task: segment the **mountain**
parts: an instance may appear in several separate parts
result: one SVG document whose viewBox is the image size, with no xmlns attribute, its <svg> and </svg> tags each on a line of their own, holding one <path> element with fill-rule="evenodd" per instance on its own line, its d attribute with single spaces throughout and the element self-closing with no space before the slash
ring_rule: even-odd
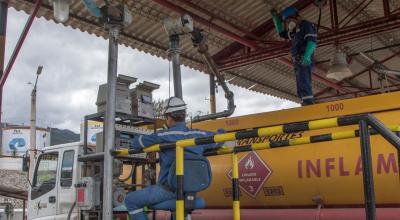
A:
<svg viewBox="0 0 400 220">
<path fill-rule="evenodd" d="M 50 144 L 51 146 L 61 144 L 75 142 L 80 140 L 80 135 L 73 132 L 67 129 L 63 129 L 63 130 L 56 128 L 51 128 L 50 140 Z"/>
</svg>

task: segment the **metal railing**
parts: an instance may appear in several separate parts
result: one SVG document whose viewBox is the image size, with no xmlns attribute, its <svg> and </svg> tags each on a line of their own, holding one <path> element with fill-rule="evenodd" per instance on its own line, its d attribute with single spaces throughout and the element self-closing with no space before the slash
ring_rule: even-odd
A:
<svg viewBox="0 0 400 220">
<path fill-rule="evenodd" d="M 215 150 L 205 152 L 203 156 L 211 156 L 225 154 L 231 154 L 232 158 L 232 198 L 233 214 L 234 220 L 240 220 L 239 182 L 238 161 L 237 153 L 241 152 L 262 150 L 271 148 L 291 146 L 321 142 L 360 137 L 361 153 L 361 157 L 363 168 L 363 176 L 366 218 L 368 220 L 376 220 L 375 201 L 372 168 L 372 164 L 370 144 L 370 135 L 380 134 L 400 152 L 400 138 L 393 133 L 393 131 L 400 131 L 400 125 L 391 125 L 388 128 L 371 114 L 361 115 L 345 116 L 326 119 L 303 122 L 292 123 L 281 125 L 221 134 L 217 134 L 213 136 L 180 140 L 173 143 L 165 143 L 153 145 L 140 150 L 134 150 L 124 149 L 111 152 L 117 155 L 124 155 L 141 153 L 146 152 L 154 152 L 171 149 L 176 149 L 176 171 L 177 179 L 176 220 L 184 220 L 184 193 L 183 189 L 184 161 L 184 148 L 199 145 L 209 144 L 244 139 L 289 133 L 345 126 L 358 124 L 360 130 L 352 130 L 292 139 L 276 142 L 257 143 L 249 145 L 230 148 L 223 147 Z"/>
</svg>

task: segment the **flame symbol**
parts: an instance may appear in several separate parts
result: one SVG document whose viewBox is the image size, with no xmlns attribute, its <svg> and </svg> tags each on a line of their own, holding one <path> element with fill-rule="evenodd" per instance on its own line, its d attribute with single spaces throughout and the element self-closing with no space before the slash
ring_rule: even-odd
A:
<svg viewBox="0 0 400 220">
<path fill-rule="evenodd" d="M 249 158 L 245 164 L 245 168 L 246 170 L 251 169 L 255 168 L 254 167 L 254 160 L 253 162 L 252 157 L 249 157 Z"/>
</svg>

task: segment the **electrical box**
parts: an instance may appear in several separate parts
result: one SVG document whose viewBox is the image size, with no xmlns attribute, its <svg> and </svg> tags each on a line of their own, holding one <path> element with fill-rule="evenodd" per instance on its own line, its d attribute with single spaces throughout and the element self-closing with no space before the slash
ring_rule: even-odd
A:
<svg viewBox="0 0 400 220">
<path fill-rule="evenodd" d="M 76 204 L 81 210 L 90 211 L 96 210 L 101 208 L 100 200 L 101 188 L 101 183 L 100 178 L 92 177 L 82 177 L 80 181 L 76 184 L 75 183 L 76 191 Z"/>
<path fill-rule="evenodd" d="M 152 93 L 155 90 L 159 88 L 159 85 L 145 81 L 144 82 L 139 84 L 135 88 L 130 91 L 131 95 L 132 103 L 132 114 L 135 116 L 153 119 L 154 117 L 154 107 Z"/>
<path fill-rule="evenodd" d="M 137 80 L 136 78 L 120 74 L 119 74 L 117 78 L 116 93 L 116 112 L 128 114 L 132 114 L 132 108 L 131 110 L 132 102 L 131 97 L 129 93 L 129 87 L 131 84 L 136 82 Z M 98 112 L 104 112 L 106 111 L 107 89 L 107 84 L 103 84 L 99 86 L 99 88 L 98 95 L 96 103 Z"/>
<path fill-rule="evenodd" d="M 151 130 L 146 129 L 137 127 L 118 125 L 116 125 L 115 134 L 115 149 L 128 149 L 132 145 L 134 137 L 138 135 L 145 134 L 150 134 L 154 132 Z M 103 132 L 100 132 L 95 135 L 97 135 L 96 142 L 96 152 L 103 152 L 104 150 L 104 143 Z M 143 154 L 139 154 L 131 155 L 131 157 L 140 158 L 146 158 L 146 153 L 141 153 Z"/>
<path fill-rule="evenodd" d="M 135 134 L 129 132 L 117 131 L 115 133 L 115 149 L 125 149 L 130 148 L 131 144 L 132 146 L 133 139 L 135 135 Z"/>
</svg>

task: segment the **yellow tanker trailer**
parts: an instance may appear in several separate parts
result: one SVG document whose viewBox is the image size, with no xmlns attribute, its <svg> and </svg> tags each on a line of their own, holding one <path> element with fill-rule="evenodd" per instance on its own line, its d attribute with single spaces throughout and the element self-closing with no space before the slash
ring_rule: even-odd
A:
<svg viewBox="0 0 400 220">
<path fill-rule="evenodd" d="M 360 138 L 355 138 L 338 140 L 241 153 L 239 153 L 239 176 L 241 215 L 243 219 L 365 219 L 364 204 L 363 177 L 362 164 L 360 156 Z M 319 104 L 303 107 L 205 122 L 193 124 L 193 128 L 215 131 L 220 128 L 224 128 L 228 132 L 271 126 L 295 122 L 315 120 L 347 115 L 371 113 L 386 125 L 400 125 L 400 92 L 397 92 Z M 397 149 L 379 135 L 373 135 L 371 139 L 373 170 L 378 219 L 400 219 L 400 185 L 398 155 Z M 196 219 L 209 219 L 213 218 L 232 219 L 232 208 L 231 160 L 230 155 L 209 156 L 213 172 L 213 182 L 210 188 L 200 194 L 207 202 L 207 209 L 196 211 Z M 289 139 L 358 129 L 358 126 L 347 126 L 319 130 L 275 135 L 257 138 L 237 140 L 235 146 L 243 146 L 255 143 L 284 141 Z"/>
</svg>

